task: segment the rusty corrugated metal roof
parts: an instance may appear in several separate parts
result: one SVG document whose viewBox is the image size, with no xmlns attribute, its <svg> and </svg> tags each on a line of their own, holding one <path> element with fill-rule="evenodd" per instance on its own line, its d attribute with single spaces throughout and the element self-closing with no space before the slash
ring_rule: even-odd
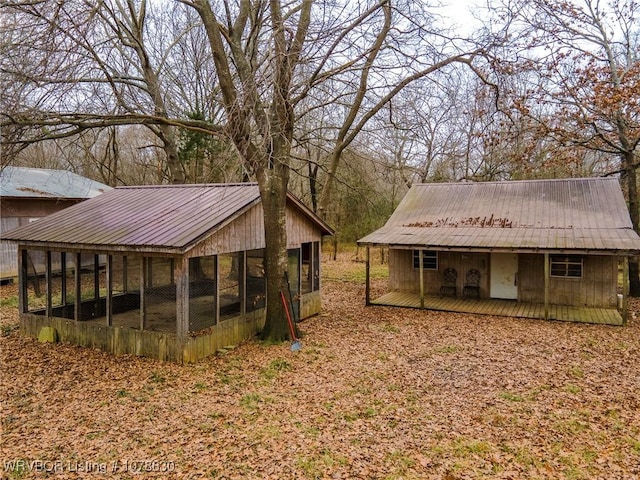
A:
<svg viewBox="0 0 640 480">
<path fill-rule="evenodd" d="M 7 166 L 0 170 L 0 196 L 26 198 L 83 199 L 92 198 L 113 188 L 66 170 L 45 169 Z"/>
<path fill-rule="evenodd" d="M 360 244 L 472 249 L 555 250 L 602 250 L 626 252 L 640 251 L 640 237 L 633 231 L 627 208 L 618 181 L 614 178 L 584 178 L 576 179 L 541 180 L 472 183 L 417 184 L 411 188 L 384 227 L 359 240 Z"/>
<path fill-rule="evenodd" d="M 260 201 L 258 184 L 250 183 L 235 184 L 178 185 L 118 187 L 104 194 L 43 218 L 37 221 L 6 233 L 2 239 L 30 244 L 39 243 L 71 248 L 88 247 L 107 250 L 116 249 L 123 250 L 181 252 L 226 224 Z M 323 233 L 333 233 L 329 227 L 307 209 L 302 211 L 318 224 Z M 298 200 L 290 196 L 299 209 Z"/>
</svg>

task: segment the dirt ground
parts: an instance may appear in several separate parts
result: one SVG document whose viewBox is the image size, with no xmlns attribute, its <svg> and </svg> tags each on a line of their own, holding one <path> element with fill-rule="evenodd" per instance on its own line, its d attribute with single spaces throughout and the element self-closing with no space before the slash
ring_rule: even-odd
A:
<svg viewBox="0 0 640 480">
<path fill-rule="evenodd" d="M 19 336 L 15 286 L 0 287 L 0 326 L 1 478 L 62 478 L 375 479 L 474 479 L 485 478 L 638 479 L 640 470 L 640 303 L 631 302 L 634 317 L 623 328 L 364 306 L 363 263 L 353 262 L 353 252 L 324 264 L 323 313 L 300 324 L 304 334 L 302 350 L 292 353 L 288 343 L 271 345 L 250 340 L 225 355 L 210 358 L 195 365 L 178 365 L 129 356 L 116 357 L 99 351 L 62 344 L 43 344 Z"/>
</svg>

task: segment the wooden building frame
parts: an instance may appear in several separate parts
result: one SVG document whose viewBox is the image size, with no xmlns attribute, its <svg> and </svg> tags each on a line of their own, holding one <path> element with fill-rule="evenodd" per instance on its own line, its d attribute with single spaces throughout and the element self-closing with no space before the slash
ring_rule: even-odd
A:
<svg viewBox="0 0 640 480">
<path fill-rule="evenodd" d="M 360 240 L 359 244 L 367 248 L 366 303 L 440 310 L 621 325 L 627 318 L 628 257 L 640 253 L 640 238 L 633 230 L 617 180 L 612 178 L 577 179 L 414 185 L 385 226 Z M 389 248 L 389 291 L 379 298 L 371 299 L 368 251 L 373 246 Z M 444 289 L 444 270 L 455 271 L 453 284 Z M 478 282 L 472 289 L 466 285 L 471 271 Z M 426 253 L 429 259 L 420 261 Z"/>
<path fill-rule="evenodd" d="M 263 213 L 256 184 L 226 184 L 147 187 L 120 187 L 106 194 L 11 233 L 11 239 L 19 244 L 20 292 L 19 304 L 22 333 L 36 338 L 43 327 L 54 327 L 60 340 L 105 350 L 117 354 L 132 354 L 179 362 L 193 362 L 255 335 L 264 325 L 266 281 L 262 267 L 264 248 Z M 286 215 L 289 253 L 289 273 L 296 319 L 306 318 L 320 312 L 320 244 L 322 236 L 334 233 L 293 195 L 289 195 Z M 29 258 L 35 251 L 46 258 L 44 271 L 33 271 Z M 75 226 L 76 242 L 67 232 Z M 193 216 L 194 209 L 209 217 Z M 96 217 L 96 211 L 107 212 L 105 217 Z M 40 284 L 40 296 L 33 290 Z"/>
</svg>

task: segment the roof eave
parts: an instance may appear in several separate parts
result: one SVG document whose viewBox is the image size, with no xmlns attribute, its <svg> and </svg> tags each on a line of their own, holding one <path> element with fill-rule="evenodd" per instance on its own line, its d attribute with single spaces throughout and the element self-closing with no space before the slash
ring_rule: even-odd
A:
<svg viewBox="0 0 640 480">
<path fill-rule="evenodd" d="M 591 255 L 635 256 L 640 255 L 640 249 L 622 249 L 618 248 L 604 249 L 596 249 L 574 248 L 567 247 L 561 248 L 535 247 L 485 246 L 467 246 L 463 247 L 455 246 L 431 245 L 421 244 L 403 244 L 367 241 L 356 241 L 357 245 L 363 247 L 386 247 L 394 249 L 413 250 L 417 250 L 421 249 L 456 252 L 499 253 L 503 252 L 508 253 L 561 254 L 566 253 Z"/>
<path fill-rule="evenodd" d="M 72 252 L 103 254 L 121 253 L 125 254 L 130 253 L 169 255 L 172 256 L 179 256 L 183 254 L 182 248 L 168 246 L 130 245 L 124 245 L 78 244 L 58 242 L 44 242 L 32 241 L 10 240 L 3 239 L 3 243 L 10 243 L 17 244 L 20 248 L 24 248 L 36 250 L 46 250 Z"/>
<path fill-rule="evenodd" d="M 298 198 L 290 192 L 287 192 L 287 199 L 289 200 L 311 220 L 319 227 L 323 235 L 335 235 L 335 231 L 314 212 L 308 207 Z"/>
</svg>

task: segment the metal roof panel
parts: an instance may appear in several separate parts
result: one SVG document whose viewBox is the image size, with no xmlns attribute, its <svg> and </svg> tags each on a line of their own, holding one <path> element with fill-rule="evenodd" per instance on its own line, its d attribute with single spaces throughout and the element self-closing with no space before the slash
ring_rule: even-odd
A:
<svg viewBox="0 0 640 480">
<path fill-rule="evenodd" d="M 113 188 L 66 170 L 43 169 L 20 167 L 6 166 L 0 170 L 0 195 L 6 197 L 39 198 L 54 198 L 81 199 L 92 198 Z"/>
<path fill-rule="evenodd" d="M 257 183 L 235 184 L 177 185 L 118 187 L 104 194 L 38 220 L 30 224 L 13 230 L 3 235 L 3 239 L 18 242 L 37 242 L 72 245 L 91 245 L 104 247 L 165 248 L 180 251 L 216 231 L 219 227 L 242 213 L 261 200 Z M 308 209 L 302 209 L 303 213 L 313 219 L 324 234 L 333 232 Z M 292 195 L 293 207 L 302 208 Z"/>
<path fill-rule="evenodd" d="M 640 251 L 640 237 L 633 231 L 626 204 L 617 180 L 613 178 L 583 178 L 577 179 L 543 180 L 470 183 L 420 184 L 412 186 L 384 227 L 359 240 L 362 244 L 421 245 L 448 248 L 563 249 Z"/>
</svg>

